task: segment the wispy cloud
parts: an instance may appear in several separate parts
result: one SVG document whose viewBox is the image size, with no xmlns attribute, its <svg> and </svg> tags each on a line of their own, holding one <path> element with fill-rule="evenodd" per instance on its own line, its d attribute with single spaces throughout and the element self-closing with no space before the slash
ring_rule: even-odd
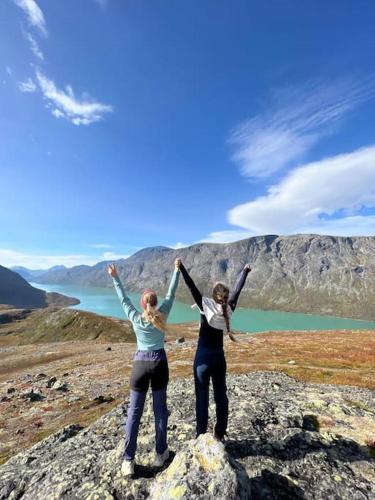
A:
<svg viewBox="0 0 375 500">
<path fill-rule="evenodd" d="M 121 254 L 114 252 L 104 252 L 103 256 L 103 260 L 112 260 L 112 261 L 120 259 L 125 259 L 129 257 L 131 255 L 127 254 Z"/>
<path fill-rule="evenodd" d="M 5 67 L 6 73 L 9 75 L 7 76 L 12 76 L 13 72 L 14 71 L 10 68 L 12 67 L 7 66 Z"/>
<path fill-rule="evenodd" d="M 231 224 L 244 229 L 251 234 L 284 234 L 314 232 L 333 234 L 375 234 L 374 216 L 365 214 L 364 210 L 375 209 L 375 145 L 370 147 L 357 150 L 351 153 L 328 158 L 299 167 L 290 172 L 277 184 L 269 188 L 267 194 L 247 203 L 236 206 L 229 211 L 228 219 Z"/>
<path fill-rule="evenodd" d="M 170 245 L 170 248 L 177 249 L 185 248 L 186 247 L 190 246 L 190 244 L 182 243 L 183 242 L 178 242 L 173 245 Z"/>
<path fill-rule="evenodd" d="M 33 80 L 29 77 L 26 81 L 22 82 L 23 81 L 18 82 L 17 85 L 20 91 L 23 92 L 27 93 L 31 93 L 36 91 L 37 87 Z"/>
<path fill-rule="evenodd" d="M 112 245 L 104 243 L 99 243 L 101 244 L 89 244 L 88 246 L 92 248 L 103 249 L 107 248 L 111 248 L 112 246 Z"/>
<path fill-rule="evenodd" d="M 78 100 L 74 95 L 72 87 L 68 85 L 64 90 L 58 89 L 53 81 L 49 79 L 37 69 L 36 77 L 48 107 L 56 118 L 64 118 L 72 123 L 76 125 L 88 125 L 102 120 L 105 114 L 113 111 L 113 107 L 108 105 L 97 102 L 87 97 L 82 98 L 82 100 Z"/>
<path fill-rule="evenodd" d="M 210 233 L 207 237 L 198 242 L 213 243 L 228 243 L 236 241 L 247 238 L 254 235 L 252 232 L 239 229 L 240 230 L 226 230 L 218 231 Z"/>
<path fill-rule="evenodd" d="M 22 252 L 6 248 L 0 248 L 0 264 L 6 267 L 19 266 L 23 266 L 32 269 L 47 269 L 56 265 L 64 265 L 67 267 L 72 267 L 78 265 L 94 265 L 101 261 L 116 260 L 129 257 L 129 255 L 119 254 L 112 252 L 104 252 L 103 254 L 95 256 L 87 254 L 79 254 L 81 253 L 51 255 L 49 254 L 37 254 Z"/>
<path fill-rule="evenodd" d="M 242 174 L 247 177 L 265 178 L 287 167 L 295 166 L 303 159 L 305 154 L 325 135 L 332 133 L 344 115 L 374 95 L 375 91 L 373 79 L 365 81 L 345 80 L 326 82 L 311 82 L 300 87 L 289 87 L 274 93 L 267 102 L 267 108 L 261 113 L 237 126 L 231 133 L 229 141 L 234 147 L 233 160 L 238 163 Z"/>
<path fill-rule="evenodd" d="M 4 248 L 0 248 L 0 264 L 6 267 L 19 266 L 23 266 L 32 269 L 47 269 L 55 265 L 64 265 L 67 267 L 71 267 L 84 264 L 87 265 L 94 265 L 99 262 L 104 260 L 108 260 L 104 255 L 98 256 L 93 256 L 85 254 L 61 254 L 55 255 L 26 253 Z"/>
<path fill-rule="evenodd" d="M 27 40 L 28 40 L 30 47 L 30 48 L 32 52 L 39 60 L 43 61 L 44 59 L 44 55 L 42 51 L 40 49 L 38 44 L 35 39 L 30 33 L 26 33 L 25 35 Z"/>
<path fill-rule="evenodd" d="M 37 28 L 42 35 L 47 36 L 48 33 L 45 20 L 44 15 L 42 11 L 38 5 L 35 0 L 14 0 L 15 4 L 23 10 L 27 17 L 29 24 L 34 27 Z"/>
</svg>

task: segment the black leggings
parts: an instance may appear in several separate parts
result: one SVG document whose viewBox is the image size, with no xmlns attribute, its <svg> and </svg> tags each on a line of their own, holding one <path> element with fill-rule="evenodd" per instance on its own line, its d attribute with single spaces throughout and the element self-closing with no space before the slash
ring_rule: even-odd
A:
<svg viewBox="0 0 375 500">
<path fill-rule="evenodd" d="M 153 391 L 158 391 L 167 387 L 169 379 L 169 371 L 167 359 L 164 350 L 160 350 L 158 351 L 137 351 L 135 357 L 130 382 L 131 389 L 138 392 L 147 392 L 150 384 Z"/>
</svg>

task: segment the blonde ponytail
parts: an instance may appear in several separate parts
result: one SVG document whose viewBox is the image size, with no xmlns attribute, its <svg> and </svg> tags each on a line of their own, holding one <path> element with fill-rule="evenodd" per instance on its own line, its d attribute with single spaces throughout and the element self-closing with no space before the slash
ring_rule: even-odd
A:
<svg viewBox="0 0 375 500">
<path fill-rule="evenodd" d="M 163 314 L 150 304 L 149 297 L 146 295 L 144 298 L 146 307 L 143 313 L 143 317 L 156 328 L 161 331 L 165 333 L 167 332 L 166 318 Z"/>
</svg>

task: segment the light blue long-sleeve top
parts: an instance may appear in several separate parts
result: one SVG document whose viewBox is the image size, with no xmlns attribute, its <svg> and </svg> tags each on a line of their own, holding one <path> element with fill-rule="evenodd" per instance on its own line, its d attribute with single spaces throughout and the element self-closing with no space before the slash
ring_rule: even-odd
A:
<svg viewBox="0 0 375 500">
<path fill-rule="evenodd" d="M 137 310 L 126 293 L 119 277 L 114 277 L 113 280 L 114 285 L 122 306 L 127 317 L 131 321 L 137 340 L 137 346 L 138 350 L 147 351 L 159 350 L 164 348 L 165 333 L 155 327 L 143 317 L 141 313 Z M 166 297 L 158 309 L 162 313 L 167 317 L 172 307 L 175 298 L 175 294 L 179 281 L 180 271 L 175 269 L 172 277 Z"/>
</svg>

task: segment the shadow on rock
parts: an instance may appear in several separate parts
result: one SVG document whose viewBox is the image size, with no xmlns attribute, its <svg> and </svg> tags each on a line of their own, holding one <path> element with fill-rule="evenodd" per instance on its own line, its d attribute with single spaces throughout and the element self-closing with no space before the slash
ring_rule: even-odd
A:
<svg viewBox="0 0 375 500">
<path fill-rule="evenodd" d="M 245 458 L 251 456 L 272 456 L 284 461 L 303 459 L 309 454 L 319 451 L 324 451 L 328 459 L 334 459 L 343 462 L 365 461 L 374 462 L 366 447 L 360 445 L 354 441 L 340 436 L 332 436 L 329 440 L 321 437 L 318 433 L 306 431 L 298 431 L 285 439 L 276 440 L 265 440 L 253 439 L 233 441 L 228 441 L 226 445 L 226 450 L 233 458 L 238 459 Z"/>
</svg>

